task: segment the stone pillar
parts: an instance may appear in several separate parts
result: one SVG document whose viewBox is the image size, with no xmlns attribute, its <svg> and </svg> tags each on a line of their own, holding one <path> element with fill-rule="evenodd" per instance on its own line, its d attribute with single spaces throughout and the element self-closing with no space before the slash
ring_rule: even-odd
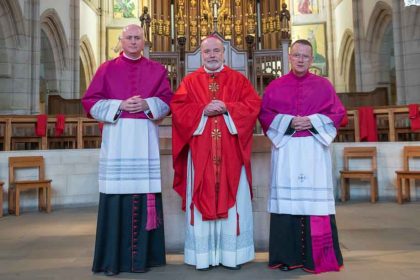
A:
<svg viewBox="0 0 420 280">
<path fill-rule="evenodd" d="M 147 41 L 146 41 L 144 45 L 143 54 L 144 57 L 149 58 L 150 56 L 150 51 L 152 44 L 151 42 Z"/>
<path fill-rule="evenodd" d="M 106 15 L 111 12 L 111 18 L 112 16 L 112 8 L 109 8 L 109 5 L 110 1 L 106 0 L 99 0 L 100 1 L 99 16 L 100 16 L 99 23 L 100 40 L 99 49 L 100 53 L 99 60 L 99 64 L 103 62 L 107 59 L 106 54 L 106 28 L 107 22 Z"/>
<path fill-rule="evenodd" d="M 357 0 L 353 0 L 353 16 L 354 38 L 354 51 L 355 55 L 356 89 L 358 91 L 363 91 L 363 79 L 362 64 L 364 52 L 364 37 L 363 3 Z"/>
<path fill-rule="evenodd" d="M 30 99 L 30 107 L 28 111 L 21 113 L 26 114 L 36 114 L 40 112 L 40 108 L 39 104 L 40 100 L 39 84 L 40 80 L 40 49 L 41 45 L 40 38 L 40 32 L 41 30 L 39 13 L 40 15 L 40 4 L 39 0 L 26 0 L 23 8 L 24 12 L 24 16 L 26 20 L 26 24 L 28 32 L 27 37 L 28 57 L 28 61 L 27 66 L 29 70 L 27 94 Z"/>
<path fill-rule="evenodd" d="M 282 75 L 284 75 L 288 73 L 289 71 L 289 59 L 288 61 L 289 46 L 291 42 L 289 39 L 281 39 L 282 61 L 281 59 L 282 67 Z"/>
<path fill-rule="evenodd" d="M 69 13 L 71 30 L 69 45 L 69 51 L 70 55 L 69 60 L 69 76 L 71 83 L 71 93 L 70 91 L 71 98 L 81 98 L 80 87 L 80 18 L 80 11 L 79 0 L 71 0 L 70 7 L 70 15 Z"/>
<path fill-rule="evenodd" d="M 394 20 L 393 22 L 394 44 L 395 67 L 396 75 L 397 99 L 397 104 L 406 104 L 407 98 L 405 89 L 406 81 L 404 65 L 404 41 L 402 29 L 404 26 L 402 16 L 404 7 L 402 1 L 394 0 L 393 3 L 393 16 Z"/>
<path fill-rule="evenodd" d="M 332 83 L 334 85 L 336 81 L 334 64 L 335 65 L 336 64 L 335 57 L 334 52 L 335 54 L 334 35 L 334 22 L 333 20 L 332 1 L 327 1 L 326 5 L 327 19 L 327 23 L 325 24 L 327 40 L 327 46 L 326 50 L 327 64 L 328 77 Z"/>
</svg>

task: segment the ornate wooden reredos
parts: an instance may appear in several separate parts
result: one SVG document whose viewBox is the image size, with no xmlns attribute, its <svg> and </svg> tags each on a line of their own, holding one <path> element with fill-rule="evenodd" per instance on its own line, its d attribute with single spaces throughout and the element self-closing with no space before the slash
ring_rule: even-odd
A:
<svg viewBox="0 0 420 280">
<path fill-rule="evenodd" d="M 147 43 L 145 48 L 144 55 L 165 65 L 172 89 L 175 90 L 184 76 L 201 66 L 200 44 L 203 39 L 211 34 L 215 34 L 224 42 L 225 52 L 225 64 L 242 73 L 250 79 L 257 91 L 261 94 L 270 81 L 288 71 L 287 51 L 290 43 L 290 14 L 284 1 L 258 0 L 171 0 L 148 0 L 141 3 L 150 5 L 151 8 L 143 7 L 143 13 L 138 17 L 145 30 Z"/>
<path fill-rule="evenodd" d="M 285 37 L 290 38 L 290 27 L 289 23 L 290 17 L 286 20 L 282 15 L 282 1 L 262 0 L 176 0 L 169 1 L 165 0 L 153 0 L 149 2 L 151 5 L 150 18 L 150 41 L 152 41 L 154 51 L 170 51 L 178 47 L 176 42 L 178 38 L 185 38 L 185 51 L 193 51 L 198 48 L 202 39 L 212 33 L 217 32 L 226 40 L 231 41 L 232 46 L 240 50 L 246 50 L 250 41 L 251 36 L 254 40 L 252 43 L 257 43 L 257 49 L 278 49 L 280 45 L 280 40 Z"/>
</svg>

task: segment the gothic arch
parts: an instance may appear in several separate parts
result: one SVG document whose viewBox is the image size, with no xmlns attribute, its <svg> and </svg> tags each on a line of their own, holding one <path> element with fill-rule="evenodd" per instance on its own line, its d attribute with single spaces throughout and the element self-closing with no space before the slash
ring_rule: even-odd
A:
<svg viewBox="0 0 420 280">
<path fill-rule="evenodd" d="M 349 90 L 350 86 L 349 84 L 351 79 L 350 76 L 355 74 L 351 72 L 354 71 L 354 65 L 352 65 L 354 54 L 354 36 L 352 30 L 346 29 L 343 35 L 340 46 L 339 53 L 339 71 L 340 75 L 344 78 L 346 90 Z"/>
<path fill-rule="evenodd" d="M 0 34 L 9 40 L 5 40 L 6 46 L 11 49 L 19 47 L 23 45 L 25 36 L 25 30 L 24 28 L 22 11 L 18 1 L 14 1 L 0 0 Z"/>
<path fill-rule="evenodd" d="M 392 22 L 392 8 L 386 3 L 382 1 L 376 2 L 376 4 L 371 15 L 368 25 L 368 28 L 366 34 L 366 39 L 369 45 L 368 49 L 370 53 L 371 52 L 377 53 L 379 47 L 382 41 L 385 32 L 388 27 Z"/>
<path fill-rule="evenodd" d="M 82 80 L 82 78 L 84 83 L 83 84 L 88 85 L 92 79 L 93 76 L 95 72 L 96 66 L 96 64 L 93 49 L 90 42 L 88 37 L 85 35 L 83 35 L 80 40 L 80 58 L 81 62 L 80 66 L 81 70 L 80 73 L 84 72 L 84 74 L 83 78 L 81 75 L 80 79 L 82 85 Z M 82 90 L 80 93 L 82 94 Z"/>
<path fill-rule="evenodd" d="M 57 63 L 58 69 L 63 70 L 69 65 L 68 58 L 69 49 L 65 32 L 64 28 L 57 13 L 54 9 L 46 9 L 42 14 L 40 19 L 41 25 L 41 29 L 47 37 L 51 45 L 55 62 Z"/>
</svg>

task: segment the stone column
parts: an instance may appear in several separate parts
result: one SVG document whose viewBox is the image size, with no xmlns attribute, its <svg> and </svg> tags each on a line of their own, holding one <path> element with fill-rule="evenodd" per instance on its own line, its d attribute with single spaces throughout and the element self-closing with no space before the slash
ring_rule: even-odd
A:
<svg viewBox="0 0 420 280">
<path fill-rule="evenodd" d="M 404 46 L 403 29 L 404 25 L 402 17 L 403 15 L 404 5 L 403 1 L 395 0 L 393 2 L 393 19 L 394 46 L 395 66 L 396 76 L 397 98 L 397 104 L 406 104 L 407 100 L 406 91 L 405 89 L 406 81 L 404 65 Z"/>
<path fill-rule="evenodd" d="M 144 57 L 148 58 L 150 57 L 150 53 L 151 45 L 152 45 L 150 41 L 146 41 L 144 45 L 143 54 Z"/>
<path fill-rule="evenodd" d="M 28 32 L 27 37 L 28 57 L 27 66 L 29 70 L 27 94 L 30 99 L 30 107 L 28 111 L 21 113 L 28 114 L 36 114 L 40 112 L 40 108 L 39 104 L 40 98 L 39 94 L 40 70 L 40 46 L 41 48 L 40 35 L 41 30 L 40 23 L 40 4 L 39 0 L 26 0 L 23 7 L 26 24 Z"/>
<path fill-rule="evenodd" d="M 326 30 L 327 42 L 326 46 L 327 46 L 326 50 L 327 64 L 328 77 L 332 83 L 334 85 L 336 81 L 334 64 L 335 65 L 336 64 L 335 57 L 334 52 L 335 54 L 334 35 L 334 23 L 333 18 L 332 1 L 327 1 L 326 5 L 327 21 L 325 25 Z"/>
<path fill-rule="evenodd" d="M 358 91 L 363 91 L 363 67 L 364 45 L 364 41 L 365 37 L 364 34 L 363 7 L 363 3 L 357 0 L 353 0 L 353 16 L 354 38 L 354 51 L 355 55 L 356 89 Z"/>
<path fill-rule="evenodd" d="M 288 73 L 289 71 L 289 59 L 288 61 L 289 46 L 291 42 L 289 39 L 283 39 L 279 40 L 281 41 L 282 59 L 281 61 L 282 65 L 282 75 L 284 75 Z"/>
<path fill-rule="evenodd" d="M 80 11 L 79 0 L 71 0 L 70 7 L 70 15 L 69 13 L 71 30 L 69 45 L 69 50 L 70 54 L 69 61 L 69 76 L 71 83 L 71 90 L 70 95 L 72 95 L 72 98 L 81 98 L 80 87 L 80 18 Z"/>
</svg>

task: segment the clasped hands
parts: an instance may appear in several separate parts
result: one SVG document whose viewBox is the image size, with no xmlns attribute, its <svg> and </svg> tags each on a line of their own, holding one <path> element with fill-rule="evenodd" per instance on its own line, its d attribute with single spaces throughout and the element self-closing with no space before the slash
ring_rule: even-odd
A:
<svg viewBox="0 0 420 280">
<path fill-rule="evenodd" d="M 305 116 L 304 117 L 300 116 L 297 116 L 293 118 L 291 122 L 291 127 L 297 131 L 308 130 L 312 128 L 312 125 L 310 120 L 309 117 Z"/>
<path fill-rule="evenodd" d="M 212 100 L 209 104 L 208 103 L 204 109 L 204 115 L 207 116 L 214 116 L 218 115 L 223 114 L 228 111 L 224 102 L 220 100 Z"/>
<path fill-rule="evenodd" d="M 138 95 L 134 96 L 122 101 L 119 108 L 121 110 L 126 111 L 130 113 L 136 113 L 149 110 L 149 107 L 147 102 L 142 98 Z"/>
</svg>

